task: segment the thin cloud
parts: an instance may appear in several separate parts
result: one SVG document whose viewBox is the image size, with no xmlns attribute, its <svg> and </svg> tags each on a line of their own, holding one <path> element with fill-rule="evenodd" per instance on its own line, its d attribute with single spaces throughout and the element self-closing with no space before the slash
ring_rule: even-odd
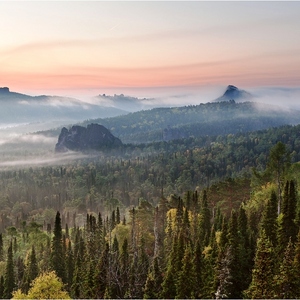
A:
<svg viewBox="0 0 300 300">
<path fill-rule="evenodd" d="M 10 134 L 9 136 L 0 138 L 0 145 L 11 144 L 20 144 L 25 143 L 42 145 L 41 144 L 53 145 L 57 142 L 57 138 L 49 137 L 39 134 L 29 134 L 25 135 L 15 134 Z"/>
<path fill-rule="evenodd" d="M 0 167 L 11 167 L 30 166 L 49 165 L 62 164 L 75 160 L 87 158 L 91 157 L 91 155 L 80 154 L 71 152 L 68 153 L 59 155 L 56 155 L 50 156 L 47 158 L 37 158 L 25 159 L 15 160 L 0 162 Z"/>
</svg>

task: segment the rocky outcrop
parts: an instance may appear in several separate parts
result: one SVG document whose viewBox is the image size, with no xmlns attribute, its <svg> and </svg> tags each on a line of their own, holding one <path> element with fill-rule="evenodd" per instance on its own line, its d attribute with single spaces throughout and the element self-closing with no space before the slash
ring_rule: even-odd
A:
<svg viewBox="0 0 300 300">
<path fill-rule="evenodd" d="M 113 147 L 118 147 L 122 145 L 121 140 L 112 135 L 108 129 L 101 125 L 97 124 L 91 124 L 86 127 L 75 125 L 71 129 L 63 128 L 62 129 L 58 139 L 58 142 L 55 147 L 55 152 L 65 152 L 69 150 L 78 151 L 96 150 L 100 150 L 109 149 Z"/>
<path fill-rule="evenodd" d="M 234 100 L 237 102 L 246 101 L 250 100 L 253 96 L 248 92 L 240 89 L 235 86 L 231 85 L 228 85 L 226 90 L 222 96 L 214 100 L 213 102 L 218 102 Z"/>
</svg>

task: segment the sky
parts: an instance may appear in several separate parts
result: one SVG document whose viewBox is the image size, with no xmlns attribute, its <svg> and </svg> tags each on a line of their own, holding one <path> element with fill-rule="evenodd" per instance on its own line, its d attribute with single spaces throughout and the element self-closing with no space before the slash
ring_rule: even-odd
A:
<svg viewBox="0 0 300 300">
<path fill-rule="evenodd" d="M 244 89 L 266 87 L 281 87 L 294 88 L 299 87 L 300 77 L 300 40 L 299 36 L 300 20 L 300 2 L 274 1 L 164 1 L 90 1 L 0 1 L 0 87 L 9 87 L 11 91 L 34 95 L 44 94 L 73 96 L 122 93 L 140 97 L 150 97 L 166 91 L 181 92 L 216 87 L 222 87 L 232 84 Z"/>
</svg>

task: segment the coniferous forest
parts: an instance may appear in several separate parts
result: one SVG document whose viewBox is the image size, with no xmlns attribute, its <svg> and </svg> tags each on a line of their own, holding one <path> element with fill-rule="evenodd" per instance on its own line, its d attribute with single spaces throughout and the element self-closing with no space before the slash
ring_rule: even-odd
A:
<svg viewBox="0 0 300 300">
<path fill-rule="evenodd" d="M 79 159 L 74 163 L 60 165 L 3 169 L 0 173 L 0 298 L 14 299 L 51 298 L 115 299 L 120 298 L 142 299 L 241 298 L 299 298 L 300 293 L 300 206 L 298 180 L 300 173 L 300 126 L 296 125 L 227 135 L 194 137 L 144 144 L 127 144 L 121 149 L 112 149 L 97 156 Z"/>
</svg>

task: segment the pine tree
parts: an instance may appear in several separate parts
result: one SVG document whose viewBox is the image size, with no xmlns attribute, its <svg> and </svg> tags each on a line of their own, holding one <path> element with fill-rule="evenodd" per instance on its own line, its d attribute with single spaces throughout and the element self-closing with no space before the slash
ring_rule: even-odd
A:
<svg viewBox="0 0 300 300">
<path fill-rule="evenodd" d="M 119 297 L 122 298 L 124 298 L 126 291 L 127 293 L 128 288 L 129 268 L 130 265 L 129 256 L 128 241 L 126 237 L 122 245 L 122 249 L 120 255 L 120 272 L 119 285 L 120 293 Z"/>
<path fill-rule="evenodd" d="M 283 261 L 280 266 L 279 270 L 279 274 L 275 276 L 274 280 L 276 285 L 276 298 L 285 299 L 293 299 L 298 297 L 297 292 L 297 281 L 296 273 L 294 267 L 294 259 L 295 253 L 293 244 L 290 237 L 290 240 L 286 248 L 284 256 Z"/>
<path fill-rule="evenodd" d="M 211 229 L 210 220 L 211 216 L 210 211 L 208 205 L 207 197 L 207 193 L 206 190 L 204 190 L 203 195 L 201 202 L 201 206 L 200 213 L 201 215 L 199 227 L 200 229 L 200 234 L 199 232 L 200 237 L 203 242 L 201 243 L 205 246 L 207 246 L 209 242 L 210 231 Z"/>
<path fill-rule="evenodd" d="M 177 277 L 179 272 L 178 267 L 178 260 L 181 261 L 179 257 L 178 256 L 178 250 L 179 238 L 175 235 L 173 241 L 172 245 L 172 249 L 167 261 L 167 263 L 165 275 L 163 279 L 162 286 L 161 295 L 160 293 L 160 298 L 169 299 L 174 299 L 176 296 L 176 285 Z"/>
<path fill-rule="evenodd" d="M 267 173 L 271 174 L 273 175 L 277 185 L 278 191 L 278 215 L 281 213 L 282 197 L 281 193 L 282 189 L 282 182 L 285 174 L 290 165 L 290 156 L 286 148 L 286 145 L 281 142 L 278 142 L 270 151 L 269 159 L 267 165 Z"/>
<path fill-rule="evenodd" d="M 3 244 L 3 240 L 2 233 L 0 233 L 0 262 L 4 260 L 4 253 Z"/>
<path fill-rule="evenodd" d="M 145 285 L 143 298 L 146 299 L 159 299 L 161 286 L 163 280 L 161 271 L 158 263 L 158 259 L 156 256 L 153 260 L 153 262 L 148 274 Z"/>
<path fill-rule="evenodd" d="M 176 299 L 188 299 L 193 298 L 195 297 L 194 292 L 195 292 L 196 276 L 195 265 L 192 251 L 191 246 L 190 244 L 186 246 L 184 256 L 182 260 L 182 267 L 178 275 L 178 278 L 176 282 Z"/>
<path fill-rule="evenodd" d="M 72 247 L 71 240 L 69 240 L 67 249 L 66 254 L 66 270 L 67 286 L 67 290 L 70 291 L 71 291 L 72 282 L 74 273 L 74 257 Z"/>
<path fill-rule="evenodd" d="M 241 257 L 240 264 L 241 262 L 240 269 L 240 290 L 242 291 L 246 289 L 249 285 L 251 281 L 251 273 L 253 266 L 254 253 L 255 249 L 251 243 L 248 225 L 248 221 L 244 207 L 241 205 L 239 210 L 238 217 L 238 224 L 239 244 L 239 248 Z"/>
<path fill-rule="evenodd" d="M 278 229 L 277 218 L 278 217 L 277 210 L 277 201 L 278 203 L 277 197 L 275 191 L 273 191 L 272 190 L 270 199 L 269 199 L 265 208 L 263 214 L 261 225 L 261 230 L 264 230 L 267 237 L 270 241 L 275 248 L 277 244 L 277 234 L 276 234 Z"/>
<path fill-rule="evenodd" d="M 295 274 L 295 291 L 296 297 L 294 298 L 299 298 L 300 296 L 300 229 L 297 236 L 297 241 L 295 247 L 295 253 L 293 263 L 293 267 Z"/>
<path fill-rule="evenodd" d="M 100 299 L 104 299 L 106 289 L 108 285 L 109 261 L 109 246 L 107 243 L 106 246 L 96 267 L 94 277 L 94 298 Z"/>
<path fill-rule="evenodd" d="M 134 297 L 140 299 L 143 297 L 143 289 L 145 285 L 146 282 L 149 269 L 149 260 L 145 247 L 145 241 L 143 237 L 141 237 L 141 241 L 139 246 L 138 257 L 135 276 L 134 284 L 134 288 L 131 288 L 132 292 L 132 297 Z"/>
<path fill-rule="evenodd" d="M 0 299 L 4 299 L 4 278 L 1 274 L 0 281 Z"/>
<path fill-rule="evenodd" d="M 23 281 L 24 281 L 22 290 L 26 293 L 28 293 L 30 286 L 31 282 L 37 277 L 39 273 L 38 266 L 37 262 L 35 248 L 33 244 L 31 251 L 27 268 L 25 274 L 24 272 L 24 277 L 25 277 Z"/>
<path fill-rule="evenodd" d="M 266 231 L 262 230 L 261 235 L 257 242 L 257 247 L 254 264 L 254 267 L 252 271 L 252 279 L 251 283 L 249 287 L 245 292 L 245 297 L 253 299 L 268 299 L 273 298 L 274 294 L 274 284 L 273 280 L 274 268 L 274 251 L 273 247 L 271 243 L 267 237 L 265 232 Z"/>
<path fill-rule="evenodd" d="M 194 256 L 195 272 L 195 290 L 194 294 L 195 298 L 202 298 L 202 296 L 201 291 L 203 287 L 204 261 L 203 255 L 202 252 L 202 246 L 199 240 L 197 240 L 195 250 Z"/>
<path fill-rule="evenodd" d="M 14 271 L 13 252 L 12 242 L 11 240 L 9 247 L 8 246 L 7 259 L 5 273 L 4 281 L 4 285 L 3 298 L 8 299 L 12 298 L 12 293 L 15 287 L 15 276 Z"/>
<path fill-rule="evenodd" d="M 61 213 L 57 212 L 55 220 L 54 231 L 54 236 L 52 240 L 51 259 L 50 257 L 51 265 L 52 269 L 56 272 L 57 276 L 61 278 L 64 283 L 66 282 L 65 271 L 65 259 L 63 251 L 62 236 L 62 231 L 60 214 Z"/>
<path fill-rule="evenodd" d="M 237 213 L 233 210 L 229 221 L 228 228 L 228 236 L 227 234 L 228 241 L 226 246 L 221 245 L 219 254 L 218 259 L 218 263 L 216 272 L 217 282 L 217 289 L 216 294 L 219 298 L 222 295 L 226 295 L 226 297 L 233 298 L 241 298 L 242 294 L 242 285 L 241 287 L 242 280 L 241 276 L 242 256 L 240 245 L 240 241 L 238 229 L 238 220 Z M 238 268 L 235 266 L 241 266 Z"/>
</svg>

